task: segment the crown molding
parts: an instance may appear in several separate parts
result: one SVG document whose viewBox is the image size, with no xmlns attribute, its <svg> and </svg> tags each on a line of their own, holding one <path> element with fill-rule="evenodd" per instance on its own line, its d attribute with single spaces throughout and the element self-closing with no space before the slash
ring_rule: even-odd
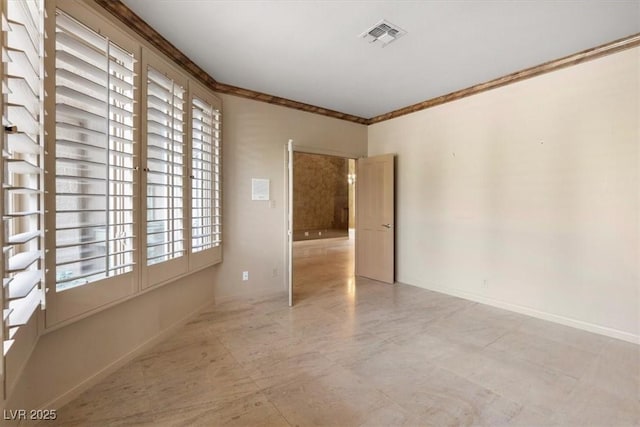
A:
<svg viewBox="0 0 640 427">
<path fill-rule="evenodd" d="M 503 86 L 584 62 L 592 60 L 640 45 L 640 33 L 631 35 L 608 43 L 516 72 L 482 83 L 376 116 L 369 119 L 320 107 L 219 82 L 216 80 L 119 0 L 93 0 L 99 5 L 109 12 L 212 90 L 219 93 L 223 93 L 321 115 L 365 125 L 370 125 L 440 105 Z"/>
<path fill-rule="evenodd" d="M 216 80 L 184 54 L 175 46 L 160 34 L 124 4 L 119 0 L 93 0 L 99 5 L 120 20 L 127 26 L 187 71 L 207 86 L 213 88 L 217 84 Z"/>
<path fill-rule="evenodd" d="M 371 118 L 367 121 L 368 125 L 377 123 L 399 117 L 408 114 L 430 108 L 493 89 L 530 78 L 595 59 L 640 45 L 640 33 L 638 33 L 589 49 L 535 66 L 457 91 L 380 115 Z"/>
<path fill-rule="evenodd" d="M 282 106 L 308 112 L 348 121 L 360 124 L 367 125 L 369 120 L 368 119 L 309 104 L 303 103 L 280 97 L 217 82 L 214 89 L 216 92 L 229 94 L 254 100 Z"/>
<path fill-rule="evenodd" d="M 200 81 L 215 92 L 223 93 L 282 106 L 303 111 L 366 125 L 368 123 L 368 119 L 304 103 L 226 84 L 217 81 L 147 23 L 123 3 L 119 0 L 93 0 L 99 5 L 109 12 L 160 51 L 191 74 Z"/>
</svg>

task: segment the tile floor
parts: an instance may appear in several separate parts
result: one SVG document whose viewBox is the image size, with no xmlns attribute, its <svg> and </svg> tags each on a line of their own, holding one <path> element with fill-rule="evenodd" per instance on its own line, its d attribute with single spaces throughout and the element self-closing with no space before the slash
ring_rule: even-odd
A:
<svg viewBox="0 0 640 427">
<path fill-rule="evenodd" d="M 476 425 L 499 426 L 628 426 L 640 424 L 640 347 L 635 345 L 410 286 L 392 286 L 352 277 L 353 248 L 347 239 L 298 245 L 295 254 L 295 307 L 287 308 L 285 295 L 223 302 L 201 313 L 175 336 L 138 358 L 59 410 L 58 422 L 41 425 L 82 426 L 138 425 L 159 426 L 316 426 L 459 426 Z"/>
</svg>

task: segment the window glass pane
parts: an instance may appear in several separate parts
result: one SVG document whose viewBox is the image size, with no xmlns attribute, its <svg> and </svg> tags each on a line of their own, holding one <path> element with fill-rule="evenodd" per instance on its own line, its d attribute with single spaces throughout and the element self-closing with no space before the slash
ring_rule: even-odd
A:
<svg viewBox="0 0 640 427">
<path fill-rule="evenodd" d="M 134 58 L 132 54 L 58 10 L 56 16 L 56 212 L 56 272 L 57 290 L 61 291 L 132 271 L 133 267 L 133 151 Z"/>
<path fill-rule="evenodd" d="M 219 179 L 219 169 L 215 166 L 219 161 L 220 150 L 214 148 L 219 145 L 217 129 L 219 129 L 219 112 L 204 101 L 196 97 L 192 102 L 192 160 L 191 164 L 192 172 L 191 181 L 192 223 L 192 233 L 191 248 L 193 253 L 219 246 L 221 242 L 221 236 L 218 230 L 210 226 L 220 222 L 219 212 L 214 211 L 214 206 L 219 197 L 219 193 L 215 192 L 214 182 Z"/>
<path fill-rule="evenodd" d="M 184 164 L 183 131 L 184 127 L 183 118 L 184 88 L 150 66 L 147 71 L 147 85 L 148 90 L 147 101 L 147 193 L 147 214 L 147 265 L 153 265 L 185 255 L 182 231 L 184 218 L 182 188 L 185 175 Z"/>
</svg>

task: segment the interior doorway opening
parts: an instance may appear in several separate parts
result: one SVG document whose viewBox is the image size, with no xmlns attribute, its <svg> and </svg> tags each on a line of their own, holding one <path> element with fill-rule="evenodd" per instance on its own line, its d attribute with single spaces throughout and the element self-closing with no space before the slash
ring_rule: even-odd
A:
<svg viewBox="0 0 640 427">
<path fill-rule="evenodd" d="M 355 228 L 355 160 L 327 155 L 294 152 L 293 159 L 293 242 L 312 240 L 345 237 L 349 237 L 349 230 Z"/>
<path fill-rule="evenodd" d="M 294 151 L 291 155 L 291 234 L 291 302 L 299 303 L 319 292 L 327 292 L 327 283 L 339 288 L 353 286 L 354 282 L 355 258 L 356 160 L 343 157 Z M 323 281 L 318 281 L 317 277 L 322 277 Z"/>
</svg>

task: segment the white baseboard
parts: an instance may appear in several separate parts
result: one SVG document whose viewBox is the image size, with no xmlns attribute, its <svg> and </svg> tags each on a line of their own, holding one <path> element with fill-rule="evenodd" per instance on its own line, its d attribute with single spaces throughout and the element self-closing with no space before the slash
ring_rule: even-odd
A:
<svg viewBox="0 0 640 427">
<path fill-rule="evenodd" d="M 532 308 L 495 299 L 453 288 L 441 287 L 430 284 L 425 286 L 409 284 L 408 285 L 422 288 L 441 293 L 454 296 L 511 311 L 548 321 L 610 337 L 636 344 L 640 344 L 640 335 L 637 335 L 623 331 L 575 319 L 538 310 Z M 402 284 L 406 283 L 396 282 Z"/>
<path fill-rule="evenodd" d="M 94 374 L 64 393 L 41 406 L 41 409 L 58 409 L 76 398 L 85 391 L 92 387 L 140 355 L 149 350 L 172 335 L 194 318 L 202 311 L 213 303 L 213 301 L 208 301 L 189 314 L 177 321 L 154 336 L 106 366 Z"/>
</svg>

